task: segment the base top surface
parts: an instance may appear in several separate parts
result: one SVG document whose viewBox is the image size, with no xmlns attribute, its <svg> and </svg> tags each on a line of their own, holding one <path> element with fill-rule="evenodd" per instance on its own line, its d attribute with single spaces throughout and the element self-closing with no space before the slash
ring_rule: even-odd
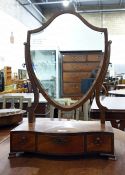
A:
<svg viewBox="0 0 125 175">
<path fill-rule="evenodd" d="M 101 122 L 99 121 L 88 121 L 74 120 L 60 119 L 62 120 L 57 119 L 43 118 L 37 118 L 35 122 L 33 123 L 28 123 L 28 120 L 24 120 L 24 122 L 13 130 L 11 131 L 21 131 L 19 130 L 26 131 L 31 131 L 47 133 L 74 133 L 91 132 L 113 132 L 112 127 L 110 123 L 111 122 L 105 122 L 105 124 L 101 124 Z"/>
</svg>

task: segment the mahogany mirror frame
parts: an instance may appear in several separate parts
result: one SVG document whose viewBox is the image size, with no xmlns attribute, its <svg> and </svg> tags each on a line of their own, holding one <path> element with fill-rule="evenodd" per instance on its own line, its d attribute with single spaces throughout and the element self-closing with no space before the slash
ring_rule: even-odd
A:
<svg viewBox="0 0 125 175">
<path fill-rule="evenodd" d="M 82 16 L 75 12 L 69 11 L 64 11 L 62 12 L 58 12 L 39 28 L 33 30 L 29 30 L 27 33 L 27 41 L 25 44 L 25 60 L 28 73 L 32 86 L 34 95 L 34 102 L 30 108 L 29 109 L 29 122 L 31 123 L 35 121 L 35 119 L 34 112 L 39 102 L 39 93 L 41 93 L 48 102 L 50 104 L 63 111 L 69 111 L 77 108 L 84 104 L 92 95 L 94 93 L 95 93 L 96 99 L 97 104 L 101 112 L 101 117 L 100 115 L 101 123 L 105 123 L 105 112 L 107 109 L 101 105 L 99 97 L 100 95 L 100 90 L 102 86 L 108 67 L 110 56 L 110 46 L 111 42 L 109 41 L 108 40 L 108 35 L 107 28 L 102 28 L 96 27 L 91 24 L 85 20 Z M 73 104 L 70 106 L 65 106 L 60 104 L 51 98 L 38 81 L 33 69 L 32 64 L 30 50 L 30 44 L 31 34 L 39 32 L 43 30 L 57 17 L 63 14 L 67 14 L 66 13 L 75 15 L 77 17 L 87 26 L 92 30 L 100 32 L 104 34 L 104 56 L 102 60 L 96 77 L 92 85 L 86 94 L 79 100 L 74 104 Z"/>
</svg>

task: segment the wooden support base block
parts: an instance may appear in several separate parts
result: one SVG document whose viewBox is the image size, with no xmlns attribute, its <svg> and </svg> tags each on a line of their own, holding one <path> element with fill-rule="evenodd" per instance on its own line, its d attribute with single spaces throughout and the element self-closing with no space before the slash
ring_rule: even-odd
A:
<svg viewBox="0 0 125 175">
<path fill-rule="evenodd" d="M 101 125 L 100 121 L 81 121 L 71 120 L 61 119 L 63 120 L 55 119 L 52 120 L 48 118 L 37 118 L 35 122 L 36 123 L 30 123 L 30 124 L 26 121 L 21 124 L 10 132 L 10 154 L 17 152 L 32 152 L 44 154 L 49 155 L 69 156 L 72 155 L 97 154 L 102 155 L 114 156 L 114 135 L 112 127 L 110 123 L 111 122 L 106 122 L 105 125 Z"/>
</svg>

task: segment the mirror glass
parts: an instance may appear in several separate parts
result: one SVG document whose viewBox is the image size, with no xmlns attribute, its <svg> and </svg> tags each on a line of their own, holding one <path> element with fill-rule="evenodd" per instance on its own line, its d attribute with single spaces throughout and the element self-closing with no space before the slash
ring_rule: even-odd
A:
<svg viewBox="0 0 125 175">
<path fill-rule="evenodd" d="M 66 13 L 58 16 L 45 28 L 39 32 L 31 34 L 30 43 L 30 52 L 32 63 L 33 69 L 38 80 L 41 85 L 48 94 L 50 98 L 52 98 L 57 101 L 63 105 L 69 105 L 72 103 L 65 103 L 70 101 L 74 102 L 81 98 L 88 90 L 92 85 L 93 82 L 96 77 L 99 65 L 104 52 L 104 33 L 96 31 L 90 28 L 81 21 L 78 17 L 73 14 Z"/>
</svg>

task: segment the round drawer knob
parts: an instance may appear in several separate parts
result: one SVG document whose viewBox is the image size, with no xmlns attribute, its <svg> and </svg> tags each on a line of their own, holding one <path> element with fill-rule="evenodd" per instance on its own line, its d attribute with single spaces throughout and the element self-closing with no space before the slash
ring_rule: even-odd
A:
<svg viewBox="0 0 125 175">
<path fill-rule="evenodd" d="M 26 136 L 22 136 L 21 139 L 20 145 L 21 144 L 26 144 L 27 142 L 27 137 Z"/>
<path fill-rule="evenodd" d="M 94 141 L 95 146 L 96 145 L 100 145 L 102 142 L 100 137 L 96 137 Z"/>
</svg>

